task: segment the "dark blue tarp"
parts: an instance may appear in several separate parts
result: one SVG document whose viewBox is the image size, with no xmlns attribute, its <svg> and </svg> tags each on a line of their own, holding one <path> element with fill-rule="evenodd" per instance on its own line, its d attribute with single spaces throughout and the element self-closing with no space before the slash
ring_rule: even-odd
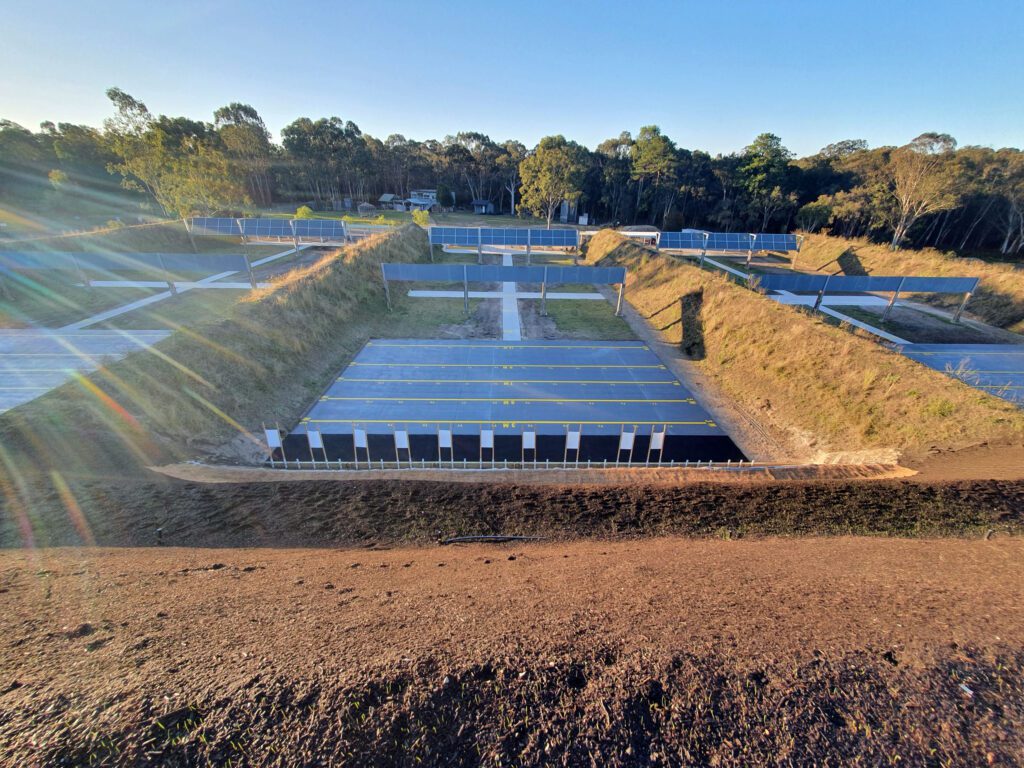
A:
<svg viewBox="0 0 1024 768">
<path fill-rule="evenodd" d="M 507 282 L 565 284 L 618 284 L 625 280 L 625 269 L 621 267 L 522 266 L 477 265 L 473 264 L 425 264 L 383 263 L 385 279 L 401 281 L 444 282 L 462 282 L 464 278 L 471 282 Z"/>
</svg>

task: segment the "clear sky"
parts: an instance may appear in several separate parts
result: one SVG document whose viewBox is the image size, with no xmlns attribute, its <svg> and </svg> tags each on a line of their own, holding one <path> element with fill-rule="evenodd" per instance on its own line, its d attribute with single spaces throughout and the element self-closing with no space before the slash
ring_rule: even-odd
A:
<svg viewBox="0 0 1024 768">
<path fill-rule="evenodd" d="M 438 138 L 464 130 L 478 130 L 498 141 L 516 137 L 531 147 L 543 135 L 559 133 L 592 147 L 603 139 L 656 123 L 681 146 L 725 153 L 741 149 L 759 132 L 772 131 L 801 156 L 842 138 L 864 138 L 872 145 L 904 143 L 924 131 L 948 132 L 962 144 L 1024 147 L 1024 0 L 680 0 L 660 2 L 437 0 L 339 0 L 319 3 L 216 0 L 32 2 L 9 0 L 0 16 L 0 116 L 35 129 L 42 120 L 99 125 L 111 111 L 103 91 L 116 85 L 146 103 L 152 112 L 211 120 L 215 108 L 236 100 L 254 105 L 274 134 L 297 117 L 338 116 L 381 138 L 396 132 L 415 139 Z"/>
</svg>

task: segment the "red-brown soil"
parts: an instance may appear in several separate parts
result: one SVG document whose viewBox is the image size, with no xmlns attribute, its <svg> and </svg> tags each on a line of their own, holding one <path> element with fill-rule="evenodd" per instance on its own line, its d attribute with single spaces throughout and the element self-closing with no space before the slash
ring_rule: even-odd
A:
<svg viewBox="0 0 1024 768">
<path fill-rule="evenodd" d="M 825 539 L 582 541 L 525 545 L 329 550 L 98 548 L 0 552 L 0 760 L 7 765 L 571 765 L 1015 765 L 1024 761 L 1024 625 L 1024 540 L 999 536 L 990 540 Z"/>
</svg>

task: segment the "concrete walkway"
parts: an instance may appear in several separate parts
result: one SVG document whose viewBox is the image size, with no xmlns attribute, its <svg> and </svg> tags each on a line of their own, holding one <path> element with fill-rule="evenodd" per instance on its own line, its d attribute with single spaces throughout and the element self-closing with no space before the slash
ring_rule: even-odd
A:
<svg viewBox="0 0 1024 768">
<path fill-rule="evenodd" d="M 521 323 L 518 306 L 518 301 L 515 282 L 503 282 L 501 294 L 502 310 L 502 339 L 518 341 L 522 339 Z M 512 266 L 513 262 L 510 253 L 502 256 L 504 266 Z"/>
</svg>

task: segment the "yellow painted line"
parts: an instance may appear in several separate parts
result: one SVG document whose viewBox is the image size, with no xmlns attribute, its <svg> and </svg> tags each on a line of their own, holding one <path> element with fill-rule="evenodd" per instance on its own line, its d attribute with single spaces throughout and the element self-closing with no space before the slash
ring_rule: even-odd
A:
<svg viewBox="0 0 1024 768">
<path fill-rule="evenodd" d="M 665 365 L 611 365 L 589 364 L 524 364 L 504 363 L 482 364 L 436 363 L 370 363 L 352 362 L 349 367 L 359 366 L 364 367 L 395 367 L 410 368 L 431 367 L 450 368 L 448 367 L 505 369 L 514 368 L 576 368 L 580 369 L 587 368 L 606 369 L 615 368 L 638 369 L 655 369 L 666 370 Z"/>
<path fill-rule="evenodd" d="M 500 398 L 444 397 L 348 397 L 322 396 L 320 401 L 354 401 L 367 402 L 390 401 L 403 402 L 407 401 L 446 402 L 485 402 L 513 404 L 518 403 L 683 403 L 696 404 L 694 398 L 680 399 L 621 399 L 611 398 L 607 399 L 587 398 L 520 398 L 516 397 Z"/>
<path fill-rule="evenodd" d="M 528 383 L 573 384 L 643 385 L 666 385 L 681 386 L 678 381 L 670 379 L 655 381 L 611 380 L 499 380 L 483 380 L 479 379 L 469 380 L 435 379 L 384 379 L 339 377 L 336 381 L 370 382 L 374 383 L 387 382 L 410 383 L 438 383 L 442 384 L 463 383 L 478 383 L 501 384 L 506 385 Z"/>
<path fill-rule="evenodd" d="M 441 348 L 482 349 L 510 350 L 517 349 L 622 349 L 649 350 L 648 345 L 555 345 L 533 344 L 504 344 L 500 343 L 486 344 L 399 344 L 367 342 L 366 347 L 384 347 Z"/>
<path fill-rule="evenodd" d="M 304 417 L 302 423 L 338 423 L 355 425 L 364 424 L 425 424 L 448 425 L 477 424 L 500 424 L 505 426 L 532 425 L 572 425 L 576 424 L 609 426 L 640 425 L 690 426 L 701 425 L 716 427 L 715 423 L 709 420 L 697 421 L 632 420 L 624 421 L 589 421 L 569 420 L 565 421 L 547 420 L 522 420 L 514 421 L 492 420 L 422 420 L 414 418 L 404 419 L 323 419 Z"/>
</svg>

